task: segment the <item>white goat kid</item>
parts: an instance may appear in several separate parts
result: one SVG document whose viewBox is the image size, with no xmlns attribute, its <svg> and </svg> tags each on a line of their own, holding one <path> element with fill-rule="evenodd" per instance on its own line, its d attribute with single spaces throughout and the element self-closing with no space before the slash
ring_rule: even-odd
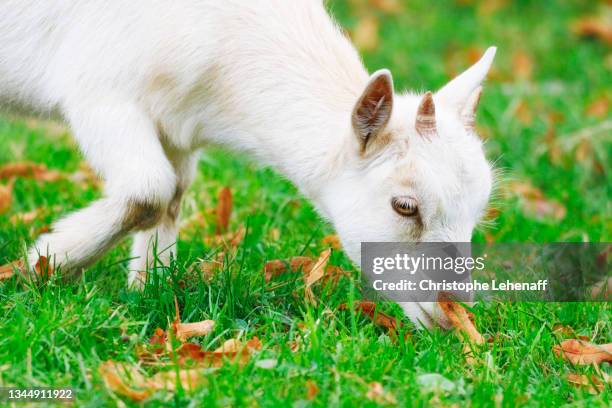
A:
<svg viewBox="0 0 612 408">
<path fill-rule="evenodd" d="M 28 253 L 31 266 L 41 253 L 49 255 L 64 270 L 77 270 L 92 263 L 122 238 L 135 232 L 129 284 L 141 286 L 152 255 L 153 240 L 166 260 L 174 248 L 181 197 L 194 175 L 197 150 L 209 141 L 250 153 L 263 164 L 271 165 L 290 178 L 336 228 L 347 254 L 359 264 L 361 241 L 469 241 L 491 193 L 492 174 L 473 124 L 482 82 L 492 62 L 496 50 L 490 47 L 481 60 L 434 95 L 394 94 L 390 71 L 380 70 L 369 76 L 354 48 L 326 12 L 321 0 L 145 0 L 66 0 L 58 2 L 7 0 L 0 3 L 0 97 L 10 105 L 59 114 L 68 122 L 86 158 L 106 181 L 105 197 L 55 223 L 52 232 L 41 236 Z M 402 304 L 411 319 L 429 325 L 441 319 L 433 304 Z"/>
</svg>

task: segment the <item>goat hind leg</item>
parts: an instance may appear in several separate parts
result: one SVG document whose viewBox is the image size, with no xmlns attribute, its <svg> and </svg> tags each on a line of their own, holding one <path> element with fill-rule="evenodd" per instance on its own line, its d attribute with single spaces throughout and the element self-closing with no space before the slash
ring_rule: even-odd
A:
<svg viewBox="0 0 612 408">
<path fill-rule="evenodd" d="M 195 174 L 197 162 L 197 152 L 189 154 L 170 155 L 177 177 L 177 185 L 175 193 L 161 221 L 158 226 L 149 230 L 136 233 L 133 240 L 128 279 L 128 286 L 137 289 L 142 289 L 146 280 L 146 274 L 149 269 L 157 265 L 168 266 L 171 256 L 176 254 L 176 243 L 178 232 L 178 223 L 182 196 L 191 183 Z"/>
</svg>

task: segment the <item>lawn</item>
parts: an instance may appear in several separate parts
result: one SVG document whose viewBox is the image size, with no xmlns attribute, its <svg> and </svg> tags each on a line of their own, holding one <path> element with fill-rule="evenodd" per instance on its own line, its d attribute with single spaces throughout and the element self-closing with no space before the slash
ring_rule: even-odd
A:
<svg viewBox="0 0 612 408">
<path fill-rule="evenodd" d="M 564 325 L 598 343 L 612 343 L 610 303 L 481 303 L 472 308 L 479 331 L 496 340 L 476 350 L 477 364 L 466 364 L 460 339 L 442 330 L 417 330 L 393 304 L 383 304 L 381 309 L 405 322 L 397 338 L 362 315 L 338 308 L 359 298 L 359 272 L 341 251 L 334 251 L 330 262 L 351 272 L 335 285 L 315 285 L 316 305 L 306 301 L 301 274 L 285 274 L 266 282 L 263 271 L 266 261 L 304 255 L 316 257 L 327 247 L 322 238 L 334 233 L 290 184 L 273 171 L 232 153 L 214 147 L 204 150 L 196 179 L 181 208 L 186 221 L 179 240 L 179 257 L 140 293 L 125 290 L 129 241 L 121 244 L 81 276 L 64 282 L 54 277 L 48 284 L 37 286 L 13 280 L 0 284 L 0 386 L 34 386 L 73 387 L 81 406 L 136 404 L 108 392 L 97 369 L 106 359 L 136 364 L 139 345 L 146 343 L 157 327 L 166 328 L 175 316 L 175 297 L 184 322 L 212 319 L 217 323 L 212 334 L 194 340 L 212 350 L 228 339 L 258 337 L 264 346 L 244 365 L 228 363 L 207 374 L 207 383 L 193 391 L 157 392 L 147 400 L 152 406 L 369 406 L 397 404 L 401 406 L 491 406 L 544 405 L 611 406 L 610 387 L 593 394 L 566 381 L 569 372 L 594 374 L 593 367 L 573 367 L 555 356 L 551 350 L 565 335 L 554 327 Z M 490 160 L 500 169 L 501 180 L 485 225 L 475 233 L 475 241 L 506 242 L 611 241 L 612 229 L 612 183 L 610 169 L 612 118 L 610 114 L 612 51 L 603 39 L 586 37 L 575 22 L 583 17 L 610 15 L 603 2 L 563 1 L 385 1 L 330 1 L 329 8 L 362 49 L 368 69 L 391 68 L 398 89 L 435 90 L 471 63 L 489 45 L 498 45 L 498 54 L 481 103 L 478 124 Z M 46 182 L 20 177 L 15 181 L 12 206 L 0 216 L 0 265 L 19 258 L 27 245 L 58 216 L 86 205 L 102 193 L 90 180 L 66 177 Z M 83 174 L 80 153 L 64 128 L 47 120 L 0 117 L 0 165 L 29 160 L 66 174 Z M 230 187 L 235 202 L 229 229 L 246 228 L 246 238 L 234 249 L 225 251 L 223 267 L 206 280 L 199 275 L 201 261 L 214 259 L 222 248 L 204 239 L 215 234 L 214 210 L 220 189 Z M 34 220 L 24 220 L 23 215 L 36 210 Z M 289 346 L 299 339 L 301 348 L 294 352 Z M 384 390 L 378 393 L 372 383 L 380 383 Z"/>
</svg>

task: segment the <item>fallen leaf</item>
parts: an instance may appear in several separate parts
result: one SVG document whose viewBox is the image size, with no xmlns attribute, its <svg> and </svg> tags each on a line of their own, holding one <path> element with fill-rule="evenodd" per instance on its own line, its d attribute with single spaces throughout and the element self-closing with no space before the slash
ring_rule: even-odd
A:
<svg viewBox="0 0 612 408">
<path fill-rule="evenodd" d="M 354 310 L 367 317 L 377 326 L 387 329 L 391 338 L 396 340 L 398 329 L 404 325 L 401 322 L 383 312 L 377 310 L 376 303 L 369 301 L 361 301 L 354 304 Z M 348 306 L 345 304 L 341 304 L 338 309 L 341 310 L 348 310 Z M 406 333 L 406 338 L 408 338 L 410 334 Z"/>
<path fill-rule="evenodd" d="M 371 382 L 368 386 L 368 390 L 366 394 L 366 398 L 379 404 L 391 404 L 393 405 L 398 404 L 396 398 L 390 393 L 386 391 L 380 382 Z"/>
<path fill-rule="evenodd" d="M 23 225 L 31 224 L 46 213 L 46 209 L 41 207 L 27 212 L 23 212 L 15 214 L 11 216 L 10 221 L 12 225 L 25 224 Z"/>
<path fill-rule="evenodd" d="M 441 291 L 438 298 L 438 304 L 440 308 L 459 334 L 465 334 L 472 343 L 480 345 L 485 343 L 485 339 L 478 331 L 470 319 L 469 315 L 464 307 L 459 303 L 452 301 L 447 293 Z"/>
<path fill-rule="evenodd" d="M 10 209 L 12 202 L 12 197 L 14 182 L 14 180 L 11 180 L 8 185 L 0 185 L 0 215 L 6 212 Z"/>
<path fill-rule="evenodd" d="M 525 50 L 519 50 L 514 53 L 512 60 L 513 70 L 515 77 L 522 80 L 529 80 L 532 76 L 534 63 L 532 58 Z"/>
<path fill-rule="evenodd" d="M 256 351 L 261 350 L 263 346 L 260 340 L 256 335 L 246 342 L 246 344 L 247 348 L 251 351 Z"/>
<path fill-rule="evenodd" d="M 189 323 L 178 323 L 174 325 L 175 333 L 177 339 L 182 342 L 185 342 L 188 338 L 193 337 L 203 336 L 207 335 L 213 331 L 215 324 L 214 320 L 204 320 L 204 321 Z"/>
<path fill-rule="evenodd" d="M 244 346 L 239 340 L 235 339 L 230 339 L 226 341 L 220 347 L 214 350 L 214 353 L 236 353 L 240 351 L 244 348 Z"/>
<path fill-rule="evenodd" d="M 522 206 L 527 216 L 541 220 L 549 218 L 557 220 L 561 220 L 565 217 L 567 210 L 562 204 L 555 200 L 549 199 L 545 197 L 542 191 L 535 187 L 530 182 L 520 181 L 509 182 L 507 187 L 508 191 L 521 199 Z"/>
<path fill-rule="evenodd" d="M 64 179 L 65 177 L 61 172 L 54 170 L 49 170 L 46 165 L 32 162 L 20 162 L 16 163 L 10 163 L 6 164 L 0 168 L 0 179 L 21 178 L 31 178 L 36 180 L 49 182 Z"/>
<path fill-rule="evenodd" d="M 324 237 L 321 242 L 322 242 L 322 244 L 330 247 L 337 250 L 340 250 L 342 246 L 339 238 L 338 235 L 334 234 L 333 235 L 329 235 Z"/>
<path fill-rule="evenodd" d="M 226 361 L 239 364 L 244 365 L 249 361 L 251 353 L 257 349 L 250 347 L 248 341 L 246 345 L 235 339 L 230 339 L 220 347 L 213 351 L 205 351 L 198 345 L 191 343 L 182 344 L 177 351 L 177 354 L 184 359 L 191 359 L 198 367 L 221 367 Z"/>
<path fill-rule="evenodd" d="M 601 380 L 594 375 L 590 376 L 573 373 L 567 374 L 567 381 L 574 386 L 583 387 L 587 388 L 587 391 L 592 394 L 597 394 L 605 390 L 605 383 L 611 383 L 611 378 L 604 373 L 604 381 Z"/>
<path fill-rule="evenodd" d="M 215 256 L 213 260 L 205 260 L 200 263 L 199 268 L 203 282 L 209 282 L 219 271 L 223 269 L 225 258 L 225 252 L 218 252 Z"/>
<path fill-rule="evenodd" d="M 316 263 L 315 258 L 304 256 L 296 256 L 287 261 L 281 260 L 274 260 L 266 262 L 264 266 L 265 281 L 268 282 L 272 279 L 285 273 L 290 272 L 296 273 L 301 272 L 306 276 L 310 275 L 311 270 Z M 330 281 L 334 284 L 336 284 L 342 276 L 349 276 L 350 272 L 333 265 L 327 265 L 325 268 L 325 272 L 323 278 L 324 282 Z"/>
<path fill-rule="evenodd" d="M 311 288 L 317 282 L 324 276 L 327 264 L 331 255 L 332 249 L 328 248 L 321 253 L 318 259 L 314 265 L 305 276 L 305 291 L 306 299 L 312 303 L 316 303 L 314 295 Z"/>
<path fill-rule="evenodd" d="M 602 17 L 584 17 L 574 21 L 571 25 L 571 29 L 573 33 L 581 37 L 592 38 L 597 39 L 609 45 L 612 44 L 612 25 Z"/>
<path fill-rule="evenodd" d="M 25 263 L 21 260 L 17 260 L 5 265 L 0 266 L 0 281 L 8 280 L 13 277 L 16 273 L 23 274 L 25 273 Z"/>
<path fill-rule="evenodd" d="M 150 388 L 156 391 L 161 390 L 174 392 L 175 390 L 176 392 L 179 382 L 182 389 L 188 391 L 192 391 L 208 382 L 207 381 L 204 371 L 196 369 L 181 369 L 177 370 L 172 370 L 160 372 L 154 375 L 153 377 L 146 381 L 146 385 Z"/>
<path fill-rule="evenodd" d="M 527 126 L 533 124 L 533 113 L 531 109 L 525 100 L 521 100 L 516 107 L 514 113 L 516 117 L 520 123 Z"/>
<path fill-rule="evenodd" d="M 498 208 L 491 205 L 487 207 L 486 212 L 484 218 L 485 221 L 493 221 L 497 219 L 501 214 L 501 210 Z"/>
<path fill-rule="evenodd" d="M 403 10 L 403 5 L 400 0 L 369 0 L 369 2 L 373 7 L 378 9 L 388 14 L 395 15 L 400 14 Z"/>
<path fill-rule="evenodd" d="M 224 233 L 228 231 L 229 223 L 232 211 L 233 205 L 232 193 L 229 187 L 224 187 L 219 191 L 218 196 L 218 201 L 215 213 L 216 213 L 216 234 L 219 235 Z"/>
<path fill-rule="evenodd" d="M 605 95 L 598 98 L 593 101 L 587 106 L 585 111 L 586 115 L 595 118 L 602 119 L 608 116 L 610 102 L 608 97 Z"/>
<path fill-rule="evenodd" d="M 306 399 L 310 401 L 314 400 L 314 399 L 317 395 L 319 392 L 319 388 L 315 382 L 311 380 L 307 380 L 305 385 L 306 389 Z"/>
<path fill-rule="evenodd" d="M 146 389 L 146 381 L 144 377 L 135 367 L 111 361 L 107 361 L 101 364 L 98 371 L 108 389 L 114 393 L 128 398 L 134 401 L 142 401 L 148 398 L 152 393 L 153 389 Z M 125 383 L 123 378 L 130 381 L 131 386 Z"/>
<path fill-rule="evenodd" d="M 128 398 L 134 401 L 144 401 L 156 391 L 165 391 L 174 392 L 179 385 L 183 390 L 191 391 L 206 383 L 205 373 L 201 370 L 193 369 L 184 369 L 164 371 L 160 372 L 149 378 L 142 375 L 136 367 L 127 364 L 110 361 L 105 361 L 99 368 L 99 373 L 108 389 L 114 393 Z"/>
<path fill-rule="evenodd" d="M 496 13 L 504 8 L 509 4 L 509 0 L 488 0 L 479 2 L 477 10 L 479 15 L 485 17 Z"/>
<path fill-rule="evenodd" d="M 54 270 L 47 257 L 43 256 L 40 256 L 34 267 L 35 273 L 36 271 L 36 276 L 42 278 L 42 281 L 45 282 L 49 280 L 53 274 Z"/>
<path fill-rule="evenodd" d="M 168 340 L 166 331 L 160 328 L 156 328 L 153 334 L 149 340 L 149 344 L 153 346 L 161 346 L 154 348 L 154 352 L 158 354 L 162 353 L 166 349 L 166 344 Z"/>
<path fill-rule="evenodd" d="M 303 256 L 292 257 L 288 262 L 281 260 L 274 260 L 266 262 L 264 266 L 265 279 L 267 283 L 273 278 L 289 271 L 294 272 L 302 271 L 303 272 L 308 271 L 314 263 L 314 258 Z"/>
<path fill-rule="evenodd" d="M 357 24 L 351 32 L 351 37 L 355 45 L 359 50 L 368 52 L 369 51 L 373 51 L 378 47 L 379 41 L 379 19 L 374 15 L 370 14 L 364 16 L 358 20 Z"/>
<path fill-rule="evenodd" d="M 553 351 L 556 355 L 561 357 L 576 365 L 582 365 L 599 364 L 603 362 L 612 362 L 612 343 L 599 345 L 584 341 L 573 339 L 563 341 L 560 345 L 553 346 Z"/>
</svg>

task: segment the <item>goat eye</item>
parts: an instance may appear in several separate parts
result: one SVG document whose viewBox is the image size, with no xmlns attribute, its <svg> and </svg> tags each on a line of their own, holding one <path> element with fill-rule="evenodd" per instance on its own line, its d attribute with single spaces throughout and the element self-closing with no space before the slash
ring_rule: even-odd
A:
<svg viewBox="0 0 612 408">
<path fill-rule="evenodd" d="M 407 196 L 403 196 L 399 197 L 392 197 L 391 204 L 394 210 L 400 215 L 407 217 L 412 217 L 418 214 L 418 206 L 416 201 L 414 198 Z"/>
</svg>

